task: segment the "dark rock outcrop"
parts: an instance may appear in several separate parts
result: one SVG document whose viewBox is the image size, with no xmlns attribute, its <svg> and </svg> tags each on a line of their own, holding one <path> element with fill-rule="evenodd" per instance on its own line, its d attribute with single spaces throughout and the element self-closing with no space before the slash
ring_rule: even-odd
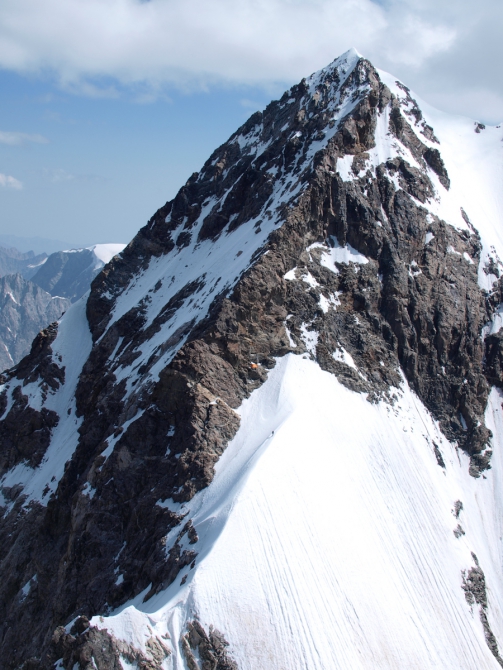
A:
<svg viewBox="0 0 503 670">
<path fill-rule="evenodd" d="M 228 644 L 223 634 L 211 626 L 208 634 L 198 621 L 194 620 L 188 624 L 188 633 L 182 636 L 181 643 L 184 654 L 189 670 L 202 670 L 207 668 L 211 668 L 215 670 L 238 670 L 238 667 L 234 660 L 229 656 L 226 650 Z M 193 652 L 197 652 L 200 663 L 196 658 Z"/>
<path fill-rule="evenodd" d="M 472 607 L 479 605 L 479 615 L 484 631 L 485 638 L 488 646 L 498 663 L 503 667 L 503 658 L 500 656 L 497 641 L 491 629 L 487 616 L 487 610 L 488 606 L 485 576 L 481 568 L 476 555 L 472 553 L 472 557 L 476 565 L 462 575 L 463 580 L 462 585 L 467 603 Z"/>
<path fill-rule="evenodd" d="M 27 397 L 23 393 L 23 387 L 33 382 L 40 382 L 42 396 L 45 400 L 48 390 L 56 391 L 65 380 L 65 370 L 53 360 L 51 345 L 57 334 L 57 322 L 38 334 L 32 344 L 30 355 L 14 368 L 1 375 L 4 382 L 13 381 L 12 403 L 7 412 L 5 393 L 0 395 L 3 399 L 2 421 L 0 421 L 0 476 L 19 463 L 24 462 L 34 469 L 39 465 L 49 445 L 53 428 L 58 424 L 59 415 L 54 411 L 42 406 L 39 411 L 30 406 Z"/>
<path fill-rule="evenodd" d="M 141 670 L 162 670 L 162 663 L 170 654 L 170 650 L 162 639 L 152 636 L 146 643 L 146 653 L 118 639 L 105 629 L 101 629 L 91 625 L 86 617 L 78 617 L 68 633 L 63 626 L 57 628 L 52 637 L 50 650 L 47 660 L 48 664 L 60 660 L 64 668 L 75 670 L 122 670 L 123 666 L 121 661 L 126 661 Z M 23 670 L 39 667 L 39 661 L 34 657 L 23 664 Z"/>
</svg>

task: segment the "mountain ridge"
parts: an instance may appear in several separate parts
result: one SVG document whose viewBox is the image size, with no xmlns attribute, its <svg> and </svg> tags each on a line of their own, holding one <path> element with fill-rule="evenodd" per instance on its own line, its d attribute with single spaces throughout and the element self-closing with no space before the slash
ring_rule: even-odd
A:
<svg viewBox="0 0 503 670">
<path fill-rule="evenodd" d="M 150 667 L 198 667 L 198 658 L 223 669 L 235 663 L 225 651 L 229 627 L 232 654 L 239 656 L 239 667 L 266 667 L 260 653 L 248 646 L 228 617 L 222 634 L 198 623 L 197 607 L 191 603 L 179 624 L 163 633 L 128 637 L 114 617 L 87 625 L 85 617 L 151 602 L 167 605 L 163 593 L 190 592 L 198 580 L 199 555 L 205 556 L 204 524 L 197 516 L 197 502 L 210 491 L 228 445 L 240 440 L 241 409 L 287 366 L 308 377 L 312 366 L 338 383 L 337 391 L 327 382 L 335 398 L 367 398 L 370 406 L 402 416 L 397 408 L 405 394 L 412 412 L 416 397 L 432 436 L 424 442 L 435 469 L 453 472 L 452 443 L 457 444 L 465 472 L 482 485 L 490 475 L 492 444 L 498 438 L 485 414 L 491 384 L 502 386 L 498 330 L 485 351 L 480 334 L 502 303 L 498 253 L 475 230 L 464 210 L 450 204 L 457 186 L 441 155 L 442 141 L 407 88 L 384 77 L 355 52 L 349 52 L 253 116 L 188 181 L 174 200 L 161 207 L 135 238 L 93 281 L 89 298 L 74 305 L 60 325 L 40 338 L 30 357 L 4 376 L 0 428 L 7 437 L 29 411 L 41 423 L 40 440 L 23 444 L 25 458 L 43 459 L 34 476 L 13 451 L 0 479 L 5 498 L 4 533 L 18 533 L 10 551 L 0 556 L 8 579 L 6 621 L 39 620 L 40 626 L 23 653 L 35 654 L 25 667 L 86 666 L 93 654 L 99 668 L 151 663 Z M 484 598 L 471 596 L 480 608 L 481 631 L 474 658 L 488 668 L 501 663 L 492 625 L 501 626 L 493 606 L 490 624 Z M 15 664 L 21 664 L 22 625 L 2 631 L 2 643 Z M 376 664 L 374 647 L 359 667 L 399 667 L 399 649 L 391 647 L 389 664 Z M 76 328 L 83 334 L 78 360 L 72 360 Z M 473 591 L 468 578 L 464 594 L 458 570 L 458 599 Z M 144 630 L 146 614 L 124 613 L 138 619 L 138 630 Z M 477 285 L 482 272 L 491 291 Z M 20 528 L 15 524 L 19 514 L 27 515 Z M 492 635 L 494 645 L 479 646 Z"/>
</svg>

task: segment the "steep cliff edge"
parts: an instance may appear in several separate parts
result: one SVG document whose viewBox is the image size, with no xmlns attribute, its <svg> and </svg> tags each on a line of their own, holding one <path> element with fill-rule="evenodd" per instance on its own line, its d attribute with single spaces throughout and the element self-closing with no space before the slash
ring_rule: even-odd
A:
<svg viewBox="0 0 503 670">
<path fill-rule="evenodd" d="M 496 386 L 501 386 L 500 302 L 501 204 L 493 181 L 501 176 L 501 129 L 478 132 L 489 171 L 457 161 L 451 121 L 418 103 L 407 88 L 352 51 L 295 87 L 245 123 L 95 278 L 89 298 L 75 303 L 60 323 L 38 337 L 29 356 L 4 375 L 0 404 L 0 471 L 4 513 L 1 529 L 0 637 L 5 668 L 88 667 L 214 668 L 319 667 L 403 668 L 408 619 L 424 634 L 407 667 L 496 667 L 501 661 L 496 640 L 503 631 L 498 604 L 470 594 L 478 568 L 495 594 L 501 542 L 494 542 L 499 491 L 491 466 L 491 453 L 499 444 Z M 345 649 L 351 621 L 374 619 L 386 594 L 369 579 L 366 598 L 350 590 L 365 573 L 382 580 L 387 567 L 398 579 L 392 616 L 382 616 L 382 628 L 364 628 Z M 291 533 L 296 521 L 309 538 L 308 516 L 317 533 L 299 547 Z M 337 571 L 343 575 L 352 612 L 337 597 Z M 362 541 L 354 546 L 342 518 L 347 514 Z M 332 603 L 323 626 L 319 619 L 323 596 Z M 335 573 L 317 564 L 320 544 Z M 310 567 L 322 576 L 317 587 L 303 577 Z M 485 498 L 488 521 L 481 522 L 476 500 Z M 360 557 L 371 548 L 376 556 L 374 568 Z M 268 477 L 272 475 L 287 505 L 280 502 Z M 258 511 L 246 509 L 247 495 L 258 501 Z M 444 621 L 446 632 L 425 641 Z M 245 587 L 264 575 L 264 587 Z M 351 572 L 351 560 L 361 563 L 358 576 Z M 382 540 L 370 537 L 382 523 Z M 286 595 L 274 594 L 274 583 L 282 585 Z M 298 601 L 312 603 L 302 616 Z M 331 644 L 327 630 L 340 627 Z M 130 604 L 121 615 L 102 617 Z M 352 503 L 346 512 L 341 489 Z M 416 591 L 405 607 L 402 596 Z M 439 572 L 441 587 L 431 585 Z"/>
</svg>

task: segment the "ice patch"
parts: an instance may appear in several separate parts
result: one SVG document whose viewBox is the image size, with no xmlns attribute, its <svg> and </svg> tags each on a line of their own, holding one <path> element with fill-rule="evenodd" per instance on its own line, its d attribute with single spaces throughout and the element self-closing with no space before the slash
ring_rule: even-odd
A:
<svg viewBox="0 0 503 670">
<path fill-rule="evenodd" d="M 31 590 L 32 586 L 36 584 L 38 580 L 38 579 L 37 575 L 35 575 L 22 587 L 21 592 L 21 597 L 20 595 L 21 600 L 23 600 L 27 597 Z"/>
<path fill-rule="evenodd" d="M 454 254 L 461 256 L 461 252 L 459 252 L 451 245 L 450 244 L 447 248 L 447 253 Z"/>
<path fill-rule="evenodd" d="M 9 290 L 8 292 L 7 290 L 6 294 L 7 296 L 11 298 L 11 299 L 16 305 L 20 306 L 20 304 Z"/>
<path fill-rule="evenodd" d="M 340 246 L 338 242 L 335 242 L 335 245 L 328 250 L 322 253 L 320 263 L 325 267 L 335 273 L 339 272 L 335 264 L 337 263 L 344 264 L 354 263 L 359 264 L 367 264 L 369 261 L 365 256 L 361 254 L 348 243 L 344 247 Z"/>
<path fill-rule="evenodd" d="M 305 344 L 307 351 L 312 355 L 310 356 L 316 357 L 316 348 L 318 341 L 319 335 L 316 331 L 307 329 L 310 324 L 302 323 L 300 328 L 301 332 L 301 337 Z"/>
<path fill-rule="evenodd" d="M 321 308 L 324 313 L 328 313 L 330 306 L 335 310 L 341 303 L 339 299 L 341 292 L 337 292 L 330 294 L 328 298 L 321 293 L 319 299 L 319 304 Z"/>
<path fill-rule="evenodd" d="M 409 268 L 408 273 L 410 277 L 414 278 L 420 275 L 422 272 L 418 265 L 416 261 L 412 261 L 409 266 Z"/>
<path fill-rule="evenodd" d="M 285 329 L 289 343 L 290 347 L 295 348 L 297 347 L 297 345 L 293 339 L 287 325 L 287 321 L 284 322 Z"/>
<path fill-rule="evenodd" d="M 316 279 L 312 276 L 310 272 L 306 271 L 301 277 L 303 282 L 307 283 L 310 287 L 315 288 L 319 286 L 319 284 Z"/>
<path fill-rule="evenodd" d="M 342 347 L 338 348 L 332 355 L 335 360 L 344 364 L 356 370 L 358 369 L 351 355 Z"/>
<path fill-rule="evenodd" d="M 82 494 L 87 496 L 91 499 L 93 499 L 95 495 L 96 491 L 91 485 L 90 482 L 87 482 L 82 490 Z"/>
</svg>

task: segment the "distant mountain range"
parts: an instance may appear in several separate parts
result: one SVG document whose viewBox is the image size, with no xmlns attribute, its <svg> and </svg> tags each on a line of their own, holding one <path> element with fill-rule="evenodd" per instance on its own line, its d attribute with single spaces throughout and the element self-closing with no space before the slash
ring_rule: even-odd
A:
<svg viewBox="0 0 503 670">
<path fill-rule="evenodd" d="M 30 350 L 31 343 L 39 331 L 61 317 L 71 303 L 67 298 L 59 297 L 53 297 L 33 282 L 23 278 L 20 273 L 8 275 L 0 278 L 0 368 L 3 370 L 11 367 L 22 359 Z"/>
<path fill-rule="evenodd" d="M 78 243 L 36 236 L 27 237 L 10 234 L 0 234 L 0 247 L 12 247 L 22 252 L 28 252 L 33 251 L 35 255 L 44 253 L 49 254 L 62 250 L 73 248 L 84 248 L 87 244 Z"/>
<path fill-rule="evenodd" d="M 20 273 L 25 279 L 29 279 L 36 274 L 40 266 L 47 260 L 48 256 L 45 252 L 37 255 L 32 251 L 25 253 L 20 251 L 16 248 L 10 247 L 9 248 L 0 246 L 0 276 L 4 276 L 8 274 L 13 274 Z"/>
<path fill-rule="evenodd" d="M 45 253 L 35 255 L 33 251 L 25 253 L 13 247 L 7 248 L 0 247 L 0 370 L 7 369 L 19 362 L 30 350 L 31 343 L 38 332 L 60 317 L 72 303 L 79 299 L 89 288 L 94 277 L 114 255 L 124 248 L 124 244 L 101 244 L 87 248 L 58 251 L 49 255 Z"/>
</svg>

